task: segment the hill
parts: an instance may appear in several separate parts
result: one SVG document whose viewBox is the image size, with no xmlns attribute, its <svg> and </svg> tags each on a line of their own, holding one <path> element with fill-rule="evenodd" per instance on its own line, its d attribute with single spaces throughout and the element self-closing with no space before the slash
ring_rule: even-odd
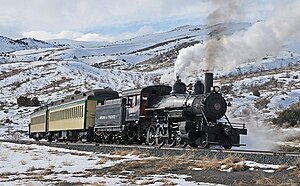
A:
<svg viewBox="0 0 300 186">
<path fill-rule="evenodd" d="M 15 40 L 2 36 L 0 36 L 0 53 L 8 53 L 20 50 L 35 49 L 42 48 L 46 48 L 55 47 L 55 45 L 42 41 L 31 38 L 26 38 Z"/>
</svg>

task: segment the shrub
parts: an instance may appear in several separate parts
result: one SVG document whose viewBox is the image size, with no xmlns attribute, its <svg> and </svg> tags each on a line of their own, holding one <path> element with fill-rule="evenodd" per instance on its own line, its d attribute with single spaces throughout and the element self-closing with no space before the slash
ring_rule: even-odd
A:
<svg viewBox="0 0 300 186">
<path fill-rule="evenodd" d="M 281 126 L 286 123 L 288 127 L 294 127 L 300 120 L 300 109 L 298 108 L 289 108 L 291 109 L 287 109 L 280 113 L 278 117 L 273 119 L 272 121 L 273 123 L 278 125 Z"/>
<path fill-rule="evenodd" d="M 80 94 L 82 92 L 78 90 L 76 90 L 75 89 L 74 94 Z"/>
<path fill-rule="evenodd" d="M 225 94 L 229 94 L 233 93 L 233 85 L 225 85 L 221 87 L 221 92 Z"/>
<path fill-rule="evenodd" d="M 25 107 L 36 106 L 40 106 L 40 102 L 37 97 L 35 97 L 31 99 L 24 96 L 19 96 L 21 97 L 17 98 L 17 103 L 19 107 L 23 106 Z"/>
<path fill-rule="evenodd" d="M 260 97 L 260 93 L 258 89 L 256 89 L 253 91 L 253 95 L 259 97 Z"/>
</svg>

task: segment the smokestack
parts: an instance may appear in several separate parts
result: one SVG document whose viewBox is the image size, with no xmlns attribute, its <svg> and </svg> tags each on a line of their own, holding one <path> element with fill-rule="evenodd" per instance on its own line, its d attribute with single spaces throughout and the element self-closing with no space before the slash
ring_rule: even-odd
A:
<svg viewBox="0 0 300 186">
<path fill-rule="evenodd" d="M 204 91 L 205 94 L 211 92 L 211 87 L 213 87 L 213 73 L 205 73 L 205 93 Z"/>
</svg>

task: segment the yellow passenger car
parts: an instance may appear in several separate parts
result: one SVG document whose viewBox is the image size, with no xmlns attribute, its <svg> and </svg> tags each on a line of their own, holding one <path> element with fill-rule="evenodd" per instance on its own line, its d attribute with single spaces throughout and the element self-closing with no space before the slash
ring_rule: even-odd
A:
<svg viewBox="0 0 300 186">
<path fill-rule="evenodd" d="M 97 100 L 93 100 L 84 99 L 80 100 L 76 100 L 76 101 L 63 104 L 51 107 L 49 107 L 49 124 L 48 131 L 52 132 L 53 131 L 74 130 L 79 130 L 88 129 L 89 127 L 93 127 L 95 122 L 95 111 L 97 103 Z"/>
<path fill-rule="evenodd" d="M 47 130 L 47 123 L 48 117 L 47 112 L 47 108 L 44 108 L 42 107 L 36 110 L 35 111 L 35 112 L 31 114 L 31 123 L 29 126 L 29 136 L 34 139 L 39 140 L 45 137 Z"/>
<path fill-rule="evenodd" d="M 110 89 L 98 89 L 83 93 L 77 94 L 69 96 L 62 100 L 51 103 L 43 107 L 48 108 L 43 110 L 39 109 L 34 112 L 31 116 L 31 123 L 29 126 L 30 133 L 30 137 L 38 140 L 44 138 L 49 141 L 58 140 L 73 141 L 77 141 L 80 139 L 86 139 L 91 141 L 93 136 L 95 121 L 95 113 L 97 104 L 103 104 L 104 101 L 108 99 L 113 99 L 118 97 L 118 93 Z"/>
</svg>

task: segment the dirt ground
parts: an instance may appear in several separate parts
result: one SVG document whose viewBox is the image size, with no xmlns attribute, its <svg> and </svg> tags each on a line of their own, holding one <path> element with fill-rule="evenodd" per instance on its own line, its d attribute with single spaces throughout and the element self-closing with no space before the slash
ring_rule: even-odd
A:
<svg viewBox="0 0 300 186">
<path fill-rule="evenodd" d="M 275 171 L 274 173 L 269 173 L 261 171 L 252 171 L 246 170 L 248 171 L 230 172 L 225 172 L 213 170 L 203 170 L 199 171 L 199 170 L 195 171 L 191 170 L 182 170 L 178 171 L 172 171 L 172 173 L 179 174 L 185 174 L 191 176 L 191 177 L 185 179 L 188 181 L 215 183 L 227 185 L 275 185 L 285 185 L 296 186 L 300 185 L 300 179 L 296 176 L 291 175 L 292 171 L 288 170 Z"/>
</svg>

